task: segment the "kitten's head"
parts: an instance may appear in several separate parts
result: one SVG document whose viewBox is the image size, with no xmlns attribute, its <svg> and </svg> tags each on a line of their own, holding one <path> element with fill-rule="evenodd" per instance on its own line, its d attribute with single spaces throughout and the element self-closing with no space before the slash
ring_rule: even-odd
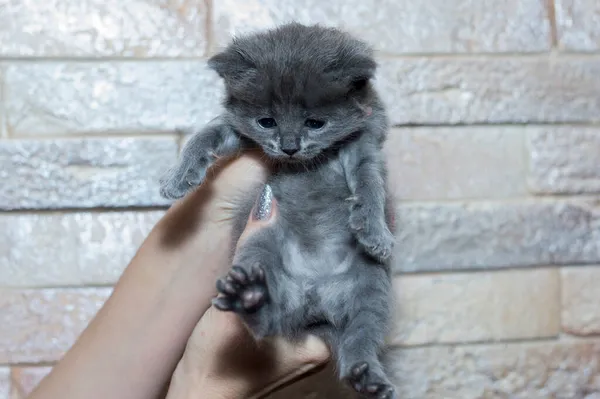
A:
<svg viewBox="0 0 600 399">
<path fill-rule="evenodd" d="M 375 94 L 370 82 L 376 68 L 371 49 L 364 43 L 336 29 L 317 26 L 306 26 L 296 23 L 290 23 L 268 31 L 237 38 L 222 52 L 209 59 L 209 66 L 224 79 L 226 90 L 225 106 L 234 119 L 234 123 L 241 133 L 258 143 L 270 157 L 282 160 L 297 161 L 309 160 L 317 156 L 324 150 L 339 142 L 359 129 L 371 112 L 370 106 Z"/>
</svg>

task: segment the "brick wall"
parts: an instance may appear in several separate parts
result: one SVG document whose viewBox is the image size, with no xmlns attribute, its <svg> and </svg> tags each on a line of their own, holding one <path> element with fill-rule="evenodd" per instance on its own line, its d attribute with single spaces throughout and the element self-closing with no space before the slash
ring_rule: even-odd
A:
<svg viewBox="0 0 600 399">
<path fill-rule="evenodd" d="M 0 9 L 0 179 L 0 399 L 21 399 L 63 354 L 110 293 L 111 287 L 145 235 L 161 215 L 167 203 L 158 196 L 157 178 L 164 168 L 174 162 L 182 139 L 172 132 L 178 127 L 205 122 L 219 111 L 220 82 L 204 67 L 205 59 L 235 31 L 266 27 L 290 19 L 341 25 L 377 46 L 381 67 L 377 81 L 395 126 L 387 147 L 396 194 L 399 231 L 394 268 L 398 298 L 396 331 L 390 336 L 389 364 L 404 399 L 543 398 L 600 399 L 600 80 L 600 1 L 590 0 L 211 0 L 58 0 L 37 1 L 7 0 Z M 295 386 L 295 398 L 327 398 L 342 397 L 323 374 Z M 290 399 L 289 391 L 277 397 Z"/>
</svg>

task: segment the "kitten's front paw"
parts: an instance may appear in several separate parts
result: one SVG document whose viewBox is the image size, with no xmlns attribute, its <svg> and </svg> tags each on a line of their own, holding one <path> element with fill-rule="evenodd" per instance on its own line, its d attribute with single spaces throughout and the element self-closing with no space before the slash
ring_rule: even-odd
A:
<svg viewBox="0 0 600 399">
<path fill-rule="evenodd" d="M 206 172 L 208 166 L 207 162 L 193 162 L 184 160 L 176 167 L 166 172 L 160 180 L 160 194 L 165 198 L 175 200 L 183 197 L 190 191 L 201 184 L 205 178 Z"/>
<path fill-rule="evenodd" d="M 349 224 L 354 233 L 357 240 L 367 253 L 381 262 L 385 262 L 391 256 L 395 238 L 383 220 L 378 220 L 374 213 L 366 212 L 365 208 L 357 207 L 351 211 Z"/>
<path fill-rule="evenodd" d="M 259 265 L 255 265 L 248 272 L 239 266 L 233 266 L 227 276 L 218 280 L 216 285 L 218 292 L 223 296 L 213 299 L 213 305 L 218 309 L 222 311 L 234 311 L 249 314 L 258 311 L 266 302 L 268 298 L 265 275 L 263 268 Z"/>
<path fill-rule="evenodd" d="M 349 384 L 353 389 L 367 398 L 378 399 L 396 399 L 395 388 L 388 382 L 386 377 L 378 374 L 371 371 L 367 362 L 359 362 L 351 367 L 348 376 L 345 378 Z"/>
</svg>

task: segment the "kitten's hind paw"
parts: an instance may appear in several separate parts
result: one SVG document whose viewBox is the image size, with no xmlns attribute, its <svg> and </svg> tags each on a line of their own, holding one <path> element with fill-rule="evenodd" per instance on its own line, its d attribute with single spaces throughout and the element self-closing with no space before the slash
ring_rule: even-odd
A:
<svg viewBox="0 0 600 399">
<path fill-rule="evenodd" d="M 367 398 L 374 399 L 395 399 L 396 395 L 394 387 L 389 383 L 385 377 L 379 376 L 371 371 L 367 362 L 359 362 L 351 367 L 349 375 L 345 378 L 353 389 Z"/>
<path fill-rule="evenodd" d="M 394 236 L 384 223 L 373 225 L 364 224 L 359 228 L 353 224 L 351 219 L 350 226 L 354 232 L 356 238 L 360 245 L 364 248 L 365 252 L 379 261 L 384 262 L 388 260 L 391 256 L 395 240 Z M 377 228 L 374 226 L 380 226 Z"/>
<path fill-rule="evenodd" d="M 232 311 L 249 314 L 258 311 L 266 302 L 268 298 L 265 275 L 263 268 L 257 264 L 248 271 L 239 266 L 233 266 L 227 276 L 218 280 L 216 284 L 217 290 L 222 295 L 217 298 L 213 299 L 213 305 L 218 309 L 222 311 Z"/>
<path fill-rule="evenodd" d="M 358 242 L 363 248 L 367 254 L 381 262 L 385 262 L 390 258 L 393 248 L 395 242 L 395 238 L 388 227 L 383 216 L 376 212 L 372 207 L 366 206 L 357 199 L 353 197 L 350 211 L 349 226 Z"/>
</svg>

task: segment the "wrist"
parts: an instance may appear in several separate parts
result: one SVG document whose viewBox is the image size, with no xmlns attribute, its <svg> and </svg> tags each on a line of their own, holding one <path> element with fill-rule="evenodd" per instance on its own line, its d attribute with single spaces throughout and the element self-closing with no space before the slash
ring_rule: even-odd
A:
<svg viewBox="0 0 600 399">
<path fill-rule="evenodd" d="M 200 374 L 193 374 L 185 370 L 180 361 L 173 375 L 168 391 L 166 399 L 197 399 L 201 398 L 222 399 L 240 399 L 244 398 L 241 387 L 228 384 L 224 381 L 208 376 Z"/>
</svg>

